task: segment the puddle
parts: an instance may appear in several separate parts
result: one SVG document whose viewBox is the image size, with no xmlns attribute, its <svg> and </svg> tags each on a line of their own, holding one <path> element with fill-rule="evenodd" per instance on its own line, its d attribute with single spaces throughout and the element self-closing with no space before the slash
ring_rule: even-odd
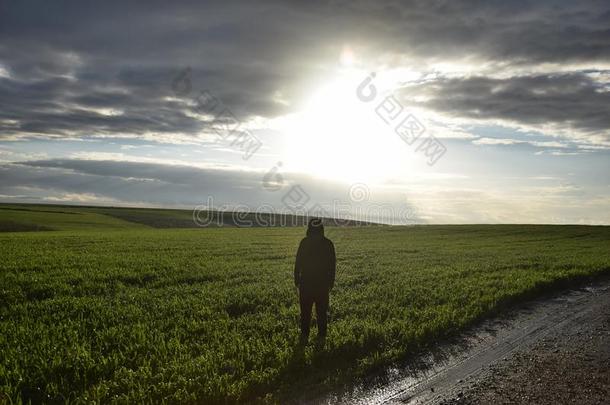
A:
<svg viewBox="0 0 610 405">
<path fill-rule="evenodd" d="M 412 404 L 433 403 L 467 379 L 472 379 L 482 372 L 484 368 L 497 361 L 501 361 L 517 349 L 533 343 L 551 332 L 556 328 L 563 327 L 595 310 L 594 303 L 610 299 L 610 280 L 600 285 L 590 286 L 577 290 L 573 290 L 560 297 L 554 297 L 529 303 L 511 314 L 502 318 L 485 321 L 474 329 L 465 333 L 452 343 L 447 344 L 431 353 L 422 356 L 401 367 L 393 367 L 378 375 L 369 377 L 361 382 L 312 401 L 301 401 L 297 403 L 328 404 L 376 404 L 407 403 Z"/>
</svg>

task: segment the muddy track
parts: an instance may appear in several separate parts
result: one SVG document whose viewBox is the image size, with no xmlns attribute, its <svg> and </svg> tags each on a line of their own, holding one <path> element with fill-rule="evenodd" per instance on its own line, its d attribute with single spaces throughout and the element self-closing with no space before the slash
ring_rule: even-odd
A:
<svg viewBox="0 0 610 405">
<path fill-rule="evenodd" d="M 446 345 L 434 353 L 422 357 L 415 363 L 387 371 L 382 378 L 378 378 L 307 403 L 384 404 L 419 404 L 438 403 L 461 392 L 465 381 L 472 381 L 485 375 L 491 366 L 505 360 L 516 350 L 525 350 L 546 336 L 577 325 L 594 318 L 602 307 L 610 305 L 610 280 L 606 279 L 601 282 L 557 295 L 537 300 L 522 306 L 508 317 L 486 321 L 471 331 L 462 335 L 458 343 Z"/>
</svg>

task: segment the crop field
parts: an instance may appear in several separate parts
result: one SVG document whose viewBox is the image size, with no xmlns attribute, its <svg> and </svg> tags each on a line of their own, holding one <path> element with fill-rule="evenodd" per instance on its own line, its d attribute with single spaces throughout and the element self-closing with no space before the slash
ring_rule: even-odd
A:
<svg viewBox="0 0 610 405">
<path fill-rule="evenodd" d="M 295 251 L 304 231 L 302 227 L 252 228 L 158 229 L 92 211 L 81 215 L 88 225 L 70 218 L 78 214 L 45 212 L 40 209 L 30 212 L 2 209 L 0 219 L 15 224 L 39 224 L 55 230 L 0 233 L 0 391 L 7 402 L 198 402 L 281 401 L 337 384 L 413 354 L 524 298 L 583 279 L 610 273 L 610 227 L 533 225 L 388 227 L 382 226 L 327 228 L 327 236 L 335 241 L 338 263 L 336 287 L 331 294 L 330 326 L 325 346 L 319 347 L 312 342 L 302 350 L 298 350 L 298 301 L 292 278 Z"/>
</svg>

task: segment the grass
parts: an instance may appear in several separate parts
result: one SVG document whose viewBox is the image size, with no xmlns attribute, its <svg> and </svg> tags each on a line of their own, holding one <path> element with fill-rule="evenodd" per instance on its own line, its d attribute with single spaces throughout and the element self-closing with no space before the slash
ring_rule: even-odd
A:
<svg viewBox="0 0 610 405">
<path fill-rule="evenodd" d="M 323 390 L 345 378 L 356 376 L 415 352 L 520 299 L 552 287 L 610 272 L 610 227 L 565 226 L 445 226 L 328 228 L 327 235 L 335 241 L 339 264 L 336 287 L 332 294 L 329 336 L 323 350 L 309 344 L 303 353 L 296 349 L 298 306 L 292 280 L 293 256 L 304 229 L 296 228 L 149 229 L 142 225 L 113 230 L 114 223 L 103 232 L 92 230 L 0 233 L 0 390 L 14 402 L 196 402 L 281 401 L 301 390 Z"/>
<path fill-rule="evenodd" d="M 202 223 L 195 223 L 193 210 L 144 208 L 107 207 L 27 204 L 0 204 L 0 232 L 30 231 L 43 230 L 81 230 L 92 229 L 99 230 L 155 228 L 163 229 L 170 228 L 202 228 Z M 220 211 L 201 211 L 198 216 L 199 221 L 205 222 L 205 227 L 239 227 L 260 226 L 269 227 L 302 226 L 306 224 L 307 218 L 299 215 L 255 213 L 241 213 L 237 216 L 234 212 Z M 367 223 L 350 220 L 337 221 L 343 226 L 356 225 L 366 225 Z"/>
<path fill-rule="evenodd" d="M 66 206 L 16 205 L 0 204 L 0 232 L 44 230 L 89 230 L 94 229 L 98 231 L 103 230 L 148 228 L 147 226 L 106 215 L 101 208 L 93 208 Z"/>
</svg>

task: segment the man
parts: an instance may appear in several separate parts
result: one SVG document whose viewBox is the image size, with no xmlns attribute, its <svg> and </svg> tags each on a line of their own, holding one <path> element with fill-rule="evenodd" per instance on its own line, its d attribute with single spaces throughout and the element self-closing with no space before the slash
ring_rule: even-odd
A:
<svg viewBox="0 0 610 405">
<path fill-rule="evenodd" d="M 333 288 L 335 279 L 336 261 L 334 245 L 329 239 L 324 236 L 324 228 L 321 219 L 311 219 L 308 224 L 306 236 L 300 243 L 296 258 L 294 273 L 295 284 L 299 291 L 301 318 L 300 316 L 301 342 L 306 343 L 308 338 L 313 304 L 315 303 L 319 339 L 324 339 L 327 331 L 327 314 L 329 303 L 329 292 Z"/>
</svg>

